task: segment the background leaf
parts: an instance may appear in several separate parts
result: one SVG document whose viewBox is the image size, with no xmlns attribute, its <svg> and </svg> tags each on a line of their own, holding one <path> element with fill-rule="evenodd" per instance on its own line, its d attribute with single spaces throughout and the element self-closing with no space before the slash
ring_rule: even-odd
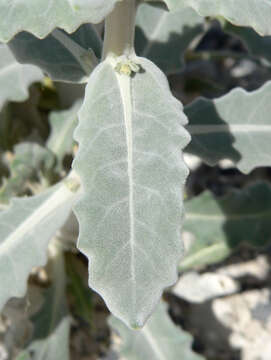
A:
<svg viewBox="0 0 271 360">
<path fill-rule="evenodd" d="M 86 278 L 82 274 L 82 264 L 77 260 L 79 259 L 68 253 L 66 255 L 66 265 L 68 277 L 68 292 L 72 299 L 72 306 L 74 313 L 82 319 L 87 322 L 90 327 L 93 327 L 93 322 L 96 322 L 93 318 L 94 310 L 93 298 L 93 294 L 87 285 Z"/>
<path fill-rule="evenodd" d="M 80 224 L 80 230 L 78 248 L 90 259 L 89 274 L 89 285 L 101 294 L 112 313 L 134 328 L 142 326 L 160 298 L 163 289 L 176 281 L 176 266 L 182 254 L 182 246 L 180 238 L 180 225 L 182 218 L 182 187 L 188 172 L 182 158 L 182 148 L 189 140 L 189 136 L 182 126 L 186 123 L 181 104 L 171 95 L 166 78 L 154 64 L 143 58 L 133 59 L 141 67 L 141 71 L 132 76 L 122 75 L 114 70 L 113 59 L 109 59 L 98 66 L 92 74 L 87 87 L 84 103 L 79 113 L 79 125 L 75 132 L 75 139 L 80 143 L 73 167 L 80 177 L 84 191 L 75 207 L 75 212 Z"/>
<path fill-rule="evenodd" d="M 69 335 L 71 322 L 71 318 L 69 317 L 66 299 L 66 278 L 64 261 L 62 251 L 59 245 L 55 244 L 54 248 L 52 249 L 54 253 L 49 262 L 49 266 L 51 267 L 51 272 L 50 276 L 52 280 L 52 285 L 45 292 L 45 299 L 42 307 L 37 314 L 34 315 L 32 319 L 34 326 L 33 336 L 30 344 L 15 360 L 19 360 L 29 359 L 34 360 L 50 360 L 54 359 L 69 360 Z"/>
<path fill-rule="evenodd" d="M 165 303 L 160 303 L 144 328 L 140 330 L 132 330 L 128 328 L 119 320 L 111 316 L 109 322 L 111 327 L 118 332 L 122 339 L 123 343 L 120 352 L 121 356 L 126 360 L 144 360 L 148 359 L 155 360 L 174 360 L 178 359 L 187 360 L 205 360 L 202 356 L 198 355 L 191 350 L 191 346 L 192 340 L 191 335 L 183 331 L 181 328 L 174 325 L 167 313 L 167 309 Z"/>
<path fill-rule="evenodd" d="M 8 101 L 25 101 L 28 97 L 28 88 L 32 83 L 40 81 L 43 77 L 42 71 L 36 67 L 32 65 L 22 65 L 17 62 L 12 53 L 6 45 L 0 43 L 0 111 L 4 104 Z"/>
<path fill-rule="evenodd" d="M 204 0 L 206 1 L 198 0 L 164 0 L 168 6 L 170 10 L 175 11 L 188 7 L 192 8 L 202 16 L 212 16 L 210 17 L 222 16 L 232 23 L 239 26 L 252 26 L 260 35 L 271 35 L 271 25 L 270 21 L 271 13 L 271 4 L 270 0 Z"/>
<path fill-rule="evenodd" d="M 214 263 L 222 260 L 234 250 L 242 243 L 246 243 L 253 246 L 262 247 L 271 242 L 271 230 L 270 226 L 271 216 L 271 189 L 270 185 L 263 183 L 258 183 L 241 190 L 234 190 L 226 196 L 217 198 L 211 193 L 207 191 L 185 203 L 186 215 L 184 225 L 184 230 L 190 232 L 195 236 L 195 240 L 192 244 L 180 265 L 180 270 L 186 270 L 193 267 L 203 265 Z"/>
<path fill-rule="evenodd" d="M 47 259 L 47 247 L 49 242 L 58 229 L 63 225 L 70 213 L 72 204 L 75 197 L 75 193 L 71 191 L 65 183 L 61 183 L 51 188 L 39 195 L 27 198 L 14 198 L 8 208 L 0 213 L 0 281 L 1 285 L 0 300 L 0 309 L 10 297 L 22 297 L 26 291 L 26 284 L 28 276 L 33 267 L 44 265 Z"/>
<path fill-rule="evenodd" d="M 160 69 L 167 73 L 174 73 L 180 71 L 184 64 L 183 56 L 185 51 L 194 38 L 203 31 L 203 22 L 205 21 L 190 8 L 173 13 L 169 12 L 164 9 L 158 7 L 154 7 L 147 4 L 142 4 L 138 10 L 136 21 L 137 28 L 136 30 L 135 45 L 137 54 L 147 58 L 154 62 Z"/>
<path fill-rule="evenodd" d="M 3 185 L 0 188 L 0 203 L 7 203 L 12 196 L 19 195 L 23 194 L 26 190 L 28 186 L 27 181 L 30 180 L 38 180 L 40 175 L 42 172 L 50 169 L 54 166 L 55 160 L 53 153 L 47 149 L 41 146 L 36 143 L 21 143 L 16 145 L 14 149 L 14 154 L 9 154 L 10 162 L 7 163 L 10 171 L 10 175 L 8 179 L 4 179 Z"/>
<path fill-rule="evenodd" d="M 53 30 L 58 27 L 70 33 L 74 32 L 82 23 L 98 23 L 104 19 L 112 10 L 115 4 L 119 0 L 88 0 L 77 4 L 75 0 L 50 1 L 38 0 L 11 0 L 7 2 L 6 0 L 0 0 L 0 13 L 6 15 L 2 17 L 0 24 L 0 41 L 7 42 L 20 31 L 26 31 L 31 33 L 40 38 L 44 38 Z"/>
<path fill-rule="evenodd" d="M 33 64 L 39 67 L 54 80 L 58 81 L 73 82 L 77 83 L 86 82 L 89 75 L 98 62 L 98 59 L 101 55 L 101 39 L 94 26 L 89 24 L 84 24 L 76 32 L 69 34 L 59 29 L 56 29 L 44 39 L 39 39 L 27 32 L 22 32 L 17 35 L 7 44 L 19 62 L 25 64 Z"/>
<path fill-rule="evenodd" d="M 82 100 L 78 100 L 70 109 L 56 112 L 52 112 L 49 117 L 49 120 L 51 128 L 51 132 L 47 142 L 47 146 L 56 156 L 58 161 L 57 168 L 62 169 L 62 163 L 65 155 L 72 152 L 72 146 L 74 142 L 73 137 L 73 133 L 78 121 L 78 112 L 82 104 Z"/>
<path fill-rule="evenodd" d="M 240 88 L 236 88 L 229 93 L 219 99 L 209 100 L 202 98 L 198 99 L 191 104 L 185 107 L 185 112 L 189 119 L 189 125 L 187 129 L 192 136 L 192 141 L 186 149 L 186 151 L 198 156 L 208 164 L 213 166 L 223 159 L 230 159 L 243 173 L 248 173 L 256 167 L 271 165 L 270 142 L 271 144 L 271 125 L 270 120 L 271 104 L 270 100 L 271 82 L 268 82 L 258 90 L 252 92 L 248 92 Z"/>
<path fill-rule="evenodd" d="M 52 334 L 51 334 L 45 339 L 35 341 L 30 345 L 28 349 L 19 354 L 16 360 L 49 360 L 54 359 L 69 360 L 69 338 L 71 319 L 68 317 L 64 317 L 59 323 Z"/>
<path fill-rule="evenodd" d="M 228 33 L 239 38 L 244 44 L 247 48 L 249 53 L 254 56 L 261 59 L 265 59 L 268 64 L 271 65 L 271 36 L 261 36 L 252 29 L 248 27 L 238 27 L 226 22 L 227 23 L 223 26 L 223 30 Z"/>
</svg>

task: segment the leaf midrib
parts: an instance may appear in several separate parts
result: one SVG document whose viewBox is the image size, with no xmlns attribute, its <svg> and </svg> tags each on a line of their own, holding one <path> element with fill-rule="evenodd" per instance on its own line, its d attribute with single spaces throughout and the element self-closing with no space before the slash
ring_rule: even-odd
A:
<svg viewBox="0 0 271 360">
<path fill-rule="evenodd" d="M 189 131 L 191 135 L 207 135 L 213 133 L 251 133 L 256 132 L 254 133 L 265 132 L 271 132 L 271 125 L 263 124 L 250 125 L 244 124 L 217 124 L 219 125 L 213 124 L 207 124 L 205 125 L 189 125 L 185 128 Z"/>
<path fill-rule="evenodd" d="M 141 331 L 145 336 L 146 340 L 149 344 L 150 346 L 153 350 L 157 357 L 157 359 L 161 360 L 165 360 L 166 358 L 163 353 L 161 349 L 160 349 L 151 332 L 148 328 L 148 325 L 146 325 Z"/>
<path fill-rule="evenodd" d="M 193 220 L 220 221 L 218 220 L 225 221 L 237 221 L 247 219 L 256 219 L 270 217 L 271 219 L 271 208 L 270 210 L 261 212 L 254 214 L 245 214 L 240 215 L 240 214 L 229 215 L 222 216 L 225 214 L 216 215 L 212 214 L 212 215 L 199 214 L 190 212 L 191 213 L 187 212 L 185 216 L 185 220 Z"/>
<path fill-rule="evenodd" d="M 135 277 L 135 236 L 134 229 L 135 225 L 134 212 L 134 192 L 133 169 L 133 154 L 132 115 L 133 109 L 132 105 L 131 90 L 131 77 L 126 75 L 119 74 L 114 70 L 119 86 L 120 95 L 122 103 L 123 110 L 125 131 L 127 148 L 127 166 L 128 178 L 129 200 L 129 210 L 130 232 L 130 237 L 129 241 L 131 254 L 131 264 L 130 268 L 131 274 L 131 279 L 134 284 L 136 280 Z M 132 299 L 135 300 L 135 294 L 132 293 Z M 134 289 L 134 286 L 131 288 Z"/>
<path fill-rule="evenodd" d="M 62 185 L 57 191 L 52 193 L 48 199 L 44 202 L 28 217 L 19 224 L 8 236 L 0 246 L 0 256 L 4 253 L 9 251 L 9 247 L 16 246 L 17 241 L 21 239 L 30 229 L 32 229 L 49 214 L 53 212 L 55 208 L 61 206 L 65 202 L 66 202 L 69 197 L 73 196 L 73 193 L 69 191 L 65 185 Z"/>
</svg>

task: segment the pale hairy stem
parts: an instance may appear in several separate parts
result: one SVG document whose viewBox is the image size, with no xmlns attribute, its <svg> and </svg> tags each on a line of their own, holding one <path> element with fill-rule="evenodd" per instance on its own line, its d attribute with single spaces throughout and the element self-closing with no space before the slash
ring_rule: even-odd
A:
<svg viewBox="0 0 271 360">
<path fill-rule="evenodd" d="M 87 50 L 74 41 L 69 37 L 65 35 L 62 31 L 56 29 L 52 32 L 52 36 L 61 44 L 67 49 L 68 49 L 81 66 L 84 71 L 88 75 L 98 63 L 98 59 L 97 59 L 95 54 L 92 49 Z"/>
<path fill-rule="evenodd" d="M 115 8 L 112 13 L 108 15 L 105 21 L 105 35 L 103 53 L 103 59 L 109 56 L 115 56 L 128 55 L 134 54 L 134 44 L 135 22 L 135 17 L 138 0 L 122 0 L 116 4 Z"/>
</svg>

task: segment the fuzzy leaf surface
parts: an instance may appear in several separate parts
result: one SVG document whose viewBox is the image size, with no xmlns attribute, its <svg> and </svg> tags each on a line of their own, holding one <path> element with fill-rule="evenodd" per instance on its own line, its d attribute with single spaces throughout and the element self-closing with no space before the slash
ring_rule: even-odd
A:
<svg viewBox="0 0 271 360">
<path fill-rule="evenodd" d="M 75 208 L 76 215 L 80 223 L 79 248 L 90 260 L 89 271 L 89 285 L 102 295 L 111 312 L 132 327 L 141 327 L 152 312 L 162 293 L 163 289 L 176 281 L 176 265 L 182 254 L 182 244 L 180 232 L 183 208 L 182 186 L 187 176 L 188 171 L 182 159 L 182 148 L 189 142 L 189 136 L 183 127 L 186 123 L 186 118 L 182 110 L 182 105 L 171 95 L 166 78 L 154 64 L 145 59 L 135 57 L 134 61 L 141 67 L 141 71 L 131 76 L 119 74 L 114 68 L 113 59 L 109 59 L 99 65 L 91 75 L 86 91 L 84 103 L 79 113 L 79 125 L 75 132 L 75 138 L 79 143 L 79 149 L 73 166 L 82 180 L 83 193 Z"/>
<path fill-rule="evenodd" d="M 180 270 L 185 270 L 197 266 L 214 263 L 222 260 L 234 250 L 239 244 L 244 243 L 257 247 L 262 247 L 270 243 L 271 235 L 270 220 L 271 222 L 271 187 L 267 184 L 263 183 L 259 183 L 237 191 L 236 190 L 223 197 L 217 198 L 211 193 L 207 191 L 185 203 L 186 217 L 184 224 L 184 229 L 195 236 L 195 240 L 180 264 Z"/>
<path fill-rule="evenodd" d="M 189 145 L 186 150 L 191 153 L 198 156 L 208 164 L 212 166 L 217 164 L 221 159 L 230 159 L 243 173 L 248 173 L 256 167 L 265 166 L 271 166 L 271 154 L 270 150 L 271 136 L 271 123 L 270 119 L 271 107 L 270 97 L 271 87 L 271 82 L 268 82 L 258 90 L 252 92 L 248 92 L 240 88 L 235 89 L 221 98 L 210 100 L 202 98 L 196 100 L 190 105 L 186 106 L 185 112 L 189 119 L 189 125 L 187 129 L 192 136 L 192 141 Z"/>
<path fill-rule="evenodd" d="M 4 44 L 0 44 L 0 111 L 4 104 L 8 101 L 25 101 L 28 97 L 28 88 L 32 83 L 40 81 L 43 77 L 42 71 L 35 66 L 31 65 L 23 65 L 18 63 L 9 48 Z"/>
<path fill-rule="evenodd" d="M 0 41 L 7 42 L 15 35 L 22 31 L 27 31 L 40 38 L 44 38 L 57 27 L 62 29 L 69 33 L 74 32 L 82 23 L 99 23 L 112 11 L 115 4 L 118 0 L 88 0 L 84 1 L 68 0 L 50 0 L 46 1 L 42 0 L 0 0 L 0 14 L 6 14 L 1 18 L 0 27 Z"/>
<path fill-rule="evenodd" d="M 75 194 L 69 190 L 66 184 L 60 183 L 39 195 L 27 198 L 14 198 L 8 208 L 0 213 L 0 281 L 1 285 L 0 300 L 0 310 L 10 297 L 23 297 L 26 291 L 26 285 L 28 276 L 33 267 L 45 265 L 47 258 L 47 246 L 52 237 L 56 232 L 64 223 L 69 215 Z"/>
<path fill-rule="evenodd" d="M 47 141 L 47 147 L 56 155 L 58 162 L 57 166 L 60 170 L 62 167 L 62 163 L 65 155 L 72 152 L 72 147 L 74 142 L 73 137 L 73 133 L 78 121 L 78 112 L 82 104 L 82 100 L 78 100 L 70 109 L 64 111 L 52 112 L 49 117 L 49 121 L 51 129 L 50 135 Z"/>
<path fill-rule="evenodd" d="M 232 23 L 239 26 L 250 26 L 261 35 L 271 35 L 271 25 L 270 21 L 271 13 L 271 0 L 194 0 L 164 0 L 171 11 L 177 11 L 184 8 L 189 7 L 193 8 L 196 11 L 202 16 L 214 17 L 221 16 L 225 18 Z"/>
<path fill-rule="evenodd" d="M 39 67 L 55 81 L 59 81 L 79 83 L 85 82 L 91 72 L 98 63 L 98 58 L 101 54 L 101 40 L 99 35 L 92 24 L 84 24 L 75 33 L 69 34 L 62 30 L 56 29 L 45 38 L 40 39 L 27 32 L 22 32 L 17 35 L 7 44 L 19 62 L 23 64 L 33 64 Z"/>
<path fill-rule="evenodd" d="M 185 51 L 194 38 L 203 31 L 203 24 L 204 20 L 192 9 L 188 8 L 174 13 L 169 12 L 162 8 L 151 6 L 147 4 L 142 4 L 138 10 L 136 21 L 137 28 L 136 30 L 135 45 L 137 54 L 147 58 L 154 62 L 158 67 L 168 74 L 180 71 L 184 64 L 183 56 Z"/>
<path fill-rule="evenodd" d="M 178 359 L 187 360 L 204 360 L 204 358 L 192 351 L 191 347 L 192 343 L 192 339 L 191 335 L 175 325 L 170 318 L 167 312 L 166 304 L 160 303 L 150 319 L 143 329 L 139 330 L 133 330 L 128 328 L 119 320 L 111 316 L 109 320 L 110 326 L 121 336 L 123 344 L 122 345 L 120 351 L 121 356 L 126 360 L 143 360 L 147 359 L 158 360 L 174 360 Z"/>
</svg>

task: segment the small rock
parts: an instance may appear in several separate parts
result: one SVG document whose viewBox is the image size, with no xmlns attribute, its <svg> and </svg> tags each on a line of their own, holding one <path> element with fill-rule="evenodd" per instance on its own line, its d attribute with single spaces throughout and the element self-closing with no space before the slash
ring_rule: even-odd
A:
<svg viewBox="0 0 271 360">
<path fill-rule="evenodd" d="M 236 281 L 235 281 L 228 276 L 221 274 L 209 273 L 199 274 L 196 272 L 188 272 L 183 275 L 178 282 L 173 288 L 173 293 L 178 296 L 184 299 L 193 303 L 200 303 L 217 297 L 235 293 L 239 290 L 239 286 Z"/>
<path fill-rule="evenodd" d="M 184 153 L 183 158 L 184 156 L 184 160 L 190 170 L 196 170 L 202 163 L 201 159 L 198 157 L 194 155 L 186 153 Z"/>
<path fill-rule="evenodd" d="M 216 317 L 221 323 L 232 331 L 230 338 L 230 342 L 233 347 L 241 350 L 242 356 L 242 360 L 270 360 L 271 356 L 271 305 L 270 301 L 271 297 L 271 291 L 268 289 L 264 289 L 260 290 L 254 290 L 230 296 L 223 299 L 217 299 L 213 301 L 212 306 L 213 311 Z"/>
<path fill-rule="evenodd" d="M 1 344 L 0 345 L 0 360 L 8 360 L 8 353 L 4 346 Z"/>
<path fill-rule="evenodd" d="M 250 276 L 254 277 L 259 280 L 264 280 L 268 276 L 270 269 L 270 267 L 267 259 L 266 256 L 262 255 L 256 258 L 256 259 L 245 262 L 244 262 L 223 267 L 217 270 L 217 273 L 229 276 L 235 279 L 240 278 L 246 276 Z"/>
</svg>

